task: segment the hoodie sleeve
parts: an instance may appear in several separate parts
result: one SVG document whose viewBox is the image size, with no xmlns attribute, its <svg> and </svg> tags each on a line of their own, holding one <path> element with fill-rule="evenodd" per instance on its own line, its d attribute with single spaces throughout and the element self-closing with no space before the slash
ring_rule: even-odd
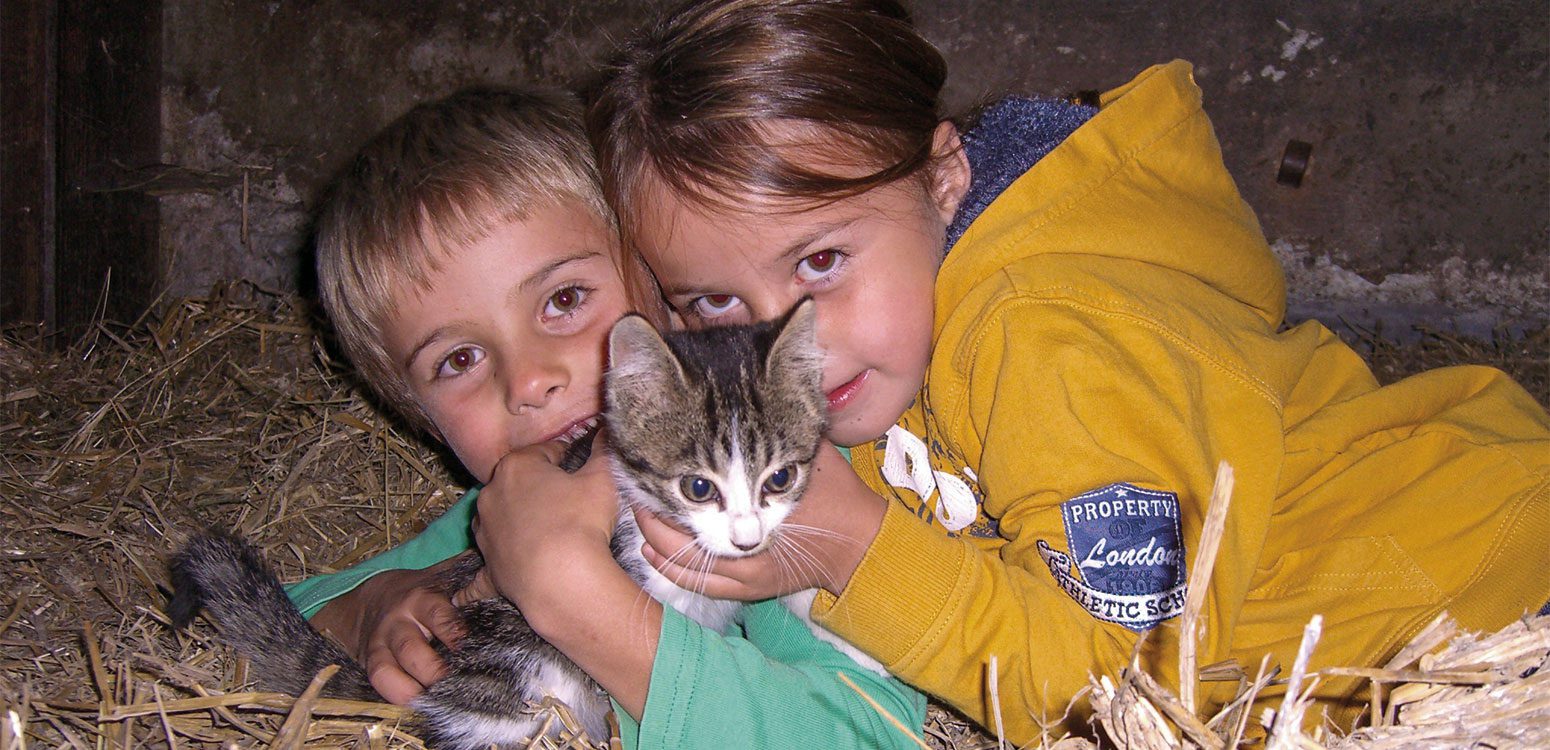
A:
<svg viewBox="0 0 1550 750">
<path fill-rule="evenodd" d="M 433 521 L 419 534 L 410 540 L 344 570 L 334 573 L 315 576 L 286 586 L 286 593 L 304 616 L 310 618 L 328 602 L 351 591 L 377 574 L 387 570 L 419 570 L 441 562 L 473 547 L 470 525 L 479 491 L 475 488 L 466 493 L 440 517 Z"/>
<path fill-rule="evenodd" d="M 744 608 L 744 637 L 714 633 L 666 608 L 643 721 L 637 723 L 616 707 L 625 746 L 641 750 L 750 747 L 772 750 L 811 750 L 815 741 L 827 748 L 913 748 L 917 745 L 839 678 L 842 673 L 897 720 L 919 735 L 925 721 L 925 698 L 896 679 L 884 678 L 860 667 L 829 644 L 814 637 L 807 626 L 773 600 Z"/>
</svg>

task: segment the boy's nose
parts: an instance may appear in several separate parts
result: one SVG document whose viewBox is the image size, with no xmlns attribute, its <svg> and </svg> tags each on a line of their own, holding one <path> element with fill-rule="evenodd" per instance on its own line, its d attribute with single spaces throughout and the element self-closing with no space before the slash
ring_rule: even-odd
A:
<svg viewBox="0 0 1550 750">
<path fill-rule="evenodd" d="M 517 363 L 507 381 L 506 406 L 509 412 L 515 414 L 525 410 L 542 408 L 548 405 L 551 399 L 567 385 L 567 372 L 557 363 L 540 358 Z"/>
</svg>

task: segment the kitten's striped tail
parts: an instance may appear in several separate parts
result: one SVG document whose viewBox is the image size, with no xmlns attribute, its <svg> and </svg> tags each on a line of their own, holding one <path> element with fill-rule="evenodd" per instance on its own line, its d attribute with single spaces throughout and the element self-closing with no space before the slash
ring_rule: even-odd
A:
<svg viewBox="0 0 1550 750">
<path fill-rule="evenodd" d="M 266 689 L 298 695 L 318 672 L 331 663 L 341 667 L 323 691 L 325 696 L 358 700 L 382 701 L 371 685 L 364 669 L 338 646 L 314 630 L 290 600 L 274 574 L 252 547 L 235 537 L 215 530 L 194 537 L 169 563 L 174 592 L 167 611 L 176 627 L 185 628 L 202 609 L 219 625 L 220 639 L 253 663 L 258 684 Z"/>
</svg>

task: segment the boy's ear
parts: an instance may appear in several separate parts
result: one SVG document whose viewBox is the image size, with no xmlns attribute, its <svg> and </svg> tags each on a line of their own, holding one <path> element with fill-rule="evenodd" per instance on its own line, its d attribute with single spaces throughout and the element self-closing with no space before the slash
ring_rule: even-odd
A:
<svg viewBox="0 0 1550 750">
<path fill-rule="evenodd" d="M 934 131 L 930 175 L 930 189 L 931 197 L 944 223 L 950 224 L 970 185 L 971 171 L 957 128 L 951 121 L 943 120 Z"/>
</svg>

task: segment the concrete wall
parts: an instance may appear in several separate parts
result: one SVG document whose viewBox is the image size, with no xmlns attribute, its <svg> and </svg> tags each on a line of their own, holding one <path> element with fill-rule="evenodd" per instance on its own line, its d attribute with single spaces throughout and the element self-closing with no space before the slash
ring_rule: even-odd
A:
<svg viewBox="0 0 1550 750">
<path fill-rule="evenodd" d="M 1002 92 L 1057 93 L 1119 85 L 1146 65 L 1178 57 L 1192 60 L 1231 170 L 1286 266 L 1298 315 L 1344 316 L 1370 324 L 1374 318 L 1476 328 L 1504 319 L 1550 320 L 1550 14 L 1536 1 L 1468 2 L 1128 2 L 924 0 L 914 3 L 918 24 L 950 59 L 949 104 L 958 109 Z M 322 187 L 363 139 L 414 102 L 476 82 L 572 80 L 660 5 L 600 0 L 509 2 L 283 2 L 167 0 L 165 14 L 164 161 L 190 170 L 192 188 L 163 195 L 163 242 L 175 293 L 200 293 L 214 280 L 243 277 L 277 288 L 295 288 L 311 212 Z M 1274 180 L 1284 147 L 1291 138 L 1313 143 L 1313 167 L 1301 188 L 1281 186 Z"/>
</svg>

